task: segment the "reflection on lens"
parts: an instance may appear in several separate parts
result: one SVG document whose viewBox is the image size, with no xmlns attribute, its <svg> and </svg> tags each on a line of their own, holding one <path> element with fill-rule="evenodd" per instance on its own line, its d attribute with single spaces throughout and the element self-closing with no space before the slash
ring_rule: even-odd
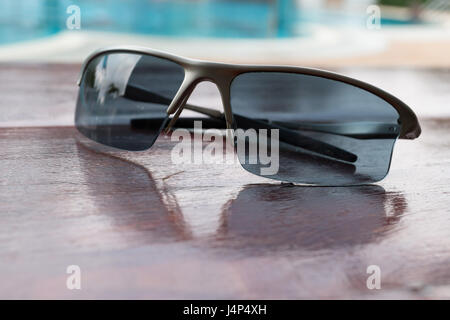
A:
<svg viewBox="0 0 450 320">
<path fill-rule="evenodd" d="M 257 143 L 259 148 L 267 145 L 266 141 L 246 141 L 247 147 L 244 153 L 238 153 L 239 161 L 245 169 L 252 173 L 274 179 L 297 183 L 324 185 L 348 185 L 370 183 L 383 179 L 388 172 L 393 148 L 400 131 L 399 114 L 389 103 L 377 96 L 363 89 L 338 81 L 315 76 L 291 73 L 269 72 L 252 72 L 239 75 L 233 81 L 231 87 L 231 104 L 234 116 L 235 127 L 239 129 L 279 129 L 279 171 L 269 175 L 261 174 L 264 165 L 260 160 L 253 164 L 248 162 L 249 152 L 252 143 Z M 270 151 L 270 142 L 267 146 Z"/>
<path fill-rule="evenodd" d="M 79 131 L 89 138 L 105 145 L 121 149 L 136 151 L 148 149 L 154 142 L 167 118 L 166 110 L 181 85 L 184 78 L 184 69 L 174 62 L 161 58 L 145 55 L 125 53 L 113 53 L 102 55 L 92 60 L 85 70 L 80 87 L 77 105 L 75 122 Z"/>
</svg>

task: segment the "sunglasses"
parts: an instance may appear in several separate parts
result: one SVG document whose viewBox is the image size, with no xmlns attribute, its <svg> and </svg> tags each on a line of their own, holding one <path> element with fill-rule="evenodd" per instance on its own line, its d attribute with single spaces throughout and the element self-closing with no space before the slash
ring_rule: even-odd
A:
<svg viewBox="0 0 450 320">
<path fill-rule="evenodd" d="M 254 174 L 281 181 L 308 185 L 329 186 L 359 185 L 373 183 L 381 180 L 388 174 L 394 145 L 397 139 L 416 139 L 421 131 L 416 115 L 405 103 L 382 90 L 366 83 L 334 73 L 315 69 L 287 66 L 244 65 L 228 64 L 194 60 L 150 49 L 138 47 L 119 47 L 100 50 L 89 56 L 83 64 L 78 83 L 79 87 L 75 118 L 76 127 L 85 136 L 103 145 L 129 151 L 148 150 L 163 131 L 176 126 L 192 128 L 193 121 L 202 120 L 203 127 L 214 127 L 232 132 L 237 158 L 244 169 Z M 220 93 L 224 111 L 188 104 L 187 100 L 199 82 L 210 81 L 216 85 Z M 277 171 L 269 174 L 261 174 L 267 165 L 258 155 L 263 144 L 278 161 Z M 266 138 L 276 136 L 277 140 L 267 138 L 262 145 L 261 136 L 246 134 L 249 130 L 269 132 Z M 199 118 L 178 118 L 184 108 L 199 113 Z M 243 136 L 236 138 L 236 131 L 244 132 Z M 236 147 L 242 140 L 245 148 Z"/>
</svg>

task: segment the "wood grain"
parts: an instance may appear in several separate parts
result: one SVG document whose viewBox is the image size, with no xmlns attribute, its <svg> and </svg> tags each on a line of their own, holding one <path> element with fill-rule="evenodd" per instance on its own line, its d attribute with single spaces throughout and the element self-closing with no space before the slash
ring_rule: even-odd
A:
<svg viewBox="0 0 450 320">
<path fill-rule="evenodd" d="M 104 150 L 82 138 L 70 124 L 73 115 L 78 65 L 1 65 L 0 70 L 0 89 L 2 96 L 0 125 L 0 298 L 139 298 L 289 298 L 450 298 L 450 118 L 435 116 L 446 113 L 448 93 L 441 84 L 450 78 L 449 72 L 429 70 L 393 70 L 347 69 L 342 71 L 375 82 L 387 78 L 405 100 L 434 101 L 431 113 L 426 106 L 417 106 L 423 128 L 423 135 L 418 141 L 399 141 L 395 150 L 391 172 L 386 180 L 374 186 L 343 188 L 305 188 L 279 184 L 249 174 L 237 164 L 217 165 L 174 165 L 170 162 L 171 140 L 163 135 L 150 151 L 134 153 Z M 82 269 L 82 290 L 67 290 L 66 285 L 66 267 L 75 264 Z M 382 290 L 368 290 L 366 267 L 379 264 L 382 272 Z M 196 99 L 217 104 L 214 94 L 205 93 Z M 401 81 L 411 79 L 411 73 L 416 79 L 427 78 L 427 83 Z"/>
</svg>

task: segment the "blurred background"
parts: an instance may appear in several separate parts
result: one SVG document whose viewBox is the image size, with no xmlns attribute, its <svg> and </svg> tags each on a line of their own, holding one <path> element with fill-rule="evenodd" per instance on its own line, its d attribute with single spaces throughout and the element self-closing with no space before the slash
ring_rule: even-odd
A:
<svg viewBox="0 0 450 320">
<path fill-rule="evenodd" d="M 378 65 L 450 66 L 450 0 L 186 0 L 1 0 L 0 5 L 0 61 L 27 61 L 80 62 L 93 50 L 99 47 L 120 44 L 134 44 L 148 46 L 198 58 L 249 63 L 277 63 L 331 66 Z"/>
<path fill-rule="evenodd" d="M 450 166 L 450 0 L 27 0 L 0 0 L 0 298 L 189 298 L 193 299 L 262 298 L 450 298 L 449 188 Z M 195 58 L 238 63 L 288 64 L 329 69 L 370 83 L 395 95 L 416 111 L 424 132 L 418 141 L 401 141 L 395 148 L 390 176 L 379 185 L 350 188 L 290 188 L 266 185 L 237 166 L 220 165 L 180 166 L 170 164 L 171 142 L 164 135 L 151 155 L 147 152 L 108 157 L 85 147 L 73 126 L 78 89 L 76 82 L 82 61 L 93 51 L 101 47 L 133 44 L 159 49 Z M 220 95 L 214 84 L 206 82 L 198 84 L 188 103 L 222 110 Z M 82 290 L 77 293 L 66 288 L 66 265 L 79 264 L 88 276 Z M 382 290 L 366 291 L 366 265 L 381 264 L 383 277 Z"/>
</svg>

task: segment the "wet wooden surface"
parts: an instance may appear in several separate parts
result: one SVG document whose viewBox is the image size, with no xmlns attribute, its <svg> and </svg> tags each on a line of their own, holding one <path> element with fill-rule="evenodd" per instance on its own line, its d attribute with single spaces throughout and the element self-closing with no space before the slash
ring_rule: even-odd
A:
<svg viewBox="0 0 450 320">
<path fill-rule="evenodd" d="M 386 180 L 374 186 L 343 188 L 310 188 L 285 186 L 248 174 L 237 164 L 179 166 L 170 163 L 171 144 L 169 137 L 161 137 L 150 151 L 139 153 L 106 152 L 93 146 L 79 136 L 71 125 L 77 88 L 74 84 L 79 66 L 65 65 L 0 65 L 1 112 L 0 117 L 0 298 L 322 298 L 450 298 L 450 109 L 450 72 L 443 70 L 415 70 L 345 69 L 340 71 L 378 85 L 398 95 L 418 111 L 423 129 L 423 136 L 417 141 L 398 141 L 390 174 Z M 82 290 L 67 290 L 67 265 L 80 265 Z M 378 265 L 381 269 L 381 290 L 369 290 L 366 286 L 368 265 Z M 205 87 L 193 98 L 202 103 L 218 104 L 216 93 Z"/>
</svg>

